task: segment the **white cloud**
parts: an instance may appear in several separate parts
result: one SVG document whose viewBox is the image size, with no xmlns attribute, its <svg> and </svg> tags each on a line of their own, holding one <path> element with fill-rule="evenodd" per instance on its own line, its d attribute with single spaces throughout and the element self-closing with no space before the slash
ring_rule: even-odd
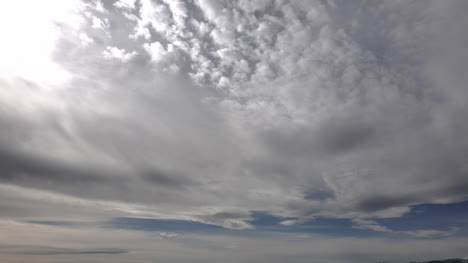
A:
<svg viewBox="0 0 468 263">
<path fill-rule="evenodd" d="M 162 232 L 158 234 L 161 236 L 159 237 L 164 238 L 173 238 L 178 236 L 178 234 L 176 233 L 170 233 Z"/>
<path fill-rule="evenodd" d="M 173 16 L 173 18 L 178 25 L 180 26 L 184 26 L 185 22 L 185 18 L 187 17 L 187 9 L 183 1 L 177 0 L 166 0 L 165 2 L 167 3 L 170 9 Z"/>
<path fill-rule="evenodd" d="M 93 43 L 94 41 L 93 39 L 89 37 L 86 33 L 81 33 L 80 32 L 79 37 L 81 41 L 82 46 L 86 47 L 87 46 Z"/>
<path fill-rule="evenodd" d="M 398 231 L 392 230 L 387 227 L 380 224 L 375 221 L 366 219 L 357 218 L 352 220 L 354 224 L 353 228 L 360 229 L 365 229 L 374 231 L 378 232 L 395 233 L 400 233 L 408 235 L 415 237 L 424 238 L 435 238 L 446 237 L 451 236 L 457 233 L 460 229 L 453 227 L 447 230 L 423 229 L 418 230 L 402 231 Z"/>
<path fill-rule="evenodd" d="M 279 223 L 282 225 L 287 226 L 291 226 L 296 224 L 300 222 L 299 220 L 285 220 Z"/>
<path fill-rule="evenodd" d="M 132 9 L 135 7 L 135 0 L 119 0 L 114 3 L 114 7 L 115 6 L 119 8 L 131 10 Z"/>
<path fill-rule="evenodd" d="M 447 237 L 456 234 L 459 230 L 459 229 L 455 227 L 448 230 L 422 230 L 406 231 L 402 231 L 402 233 L 408 234 L 416 237 L 429 238 Z"/>
<path fill-rule="evenodd" d="M 352 227 L 354 228 L 361 229 L 365 229 L 372 230 L 378 232 L 393 232 L 393 231 L 386 227 L 377 223 L 377 222 L 371 220 L 361 219 L 357 218 L 359 219 L 353 219 L 353 221 L 356 225 Z"/>
<path fill-rule="evenodd" d="M 159 62 L 164 59 L 164 58 L 167 54 L 169 52 L 173 51 L 173 46 L 172 44 L 168 45 L 167 50 L 159 42 L 155 42 L 153 43 L 147 44 L 146 43 L 145 48 L 150 55 L 152 60 L 155 62 Z"/>
<path fill-rule="evenodd" d="M 97 17 L 92 17 L 92 28 L 97 29 L 106 29 L 108 26 L 108 22 L 104 20 Z"/>
<path fill-rule="evenodd" d="M 113 59 L 117 59 L 123 61 L 121 62 L 126 62 L 130 60 L 135 56 L 137 55 L 136 51 L 128 52 L 124 49 L 120 49 L 116 47 L 114 47 L 108 46 L 104 52 L 103 53 L 104 57 L 106 58 Z"/>
</svg>

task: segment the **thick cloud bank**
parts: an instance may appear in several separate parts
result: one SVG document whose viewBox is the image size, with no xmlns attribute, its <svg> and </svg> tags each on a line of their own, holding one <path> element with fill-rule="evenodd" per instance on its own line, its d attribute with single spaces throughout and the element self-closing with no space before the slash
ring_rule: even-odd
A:
<svg viewBox="0 0 468 263">
<path fill-rule="evenodd" d="M 468 193 L 468 102 L 468 49 L 468 29 L 465 15 L 468 5 L 466 1 L 295 1 L 280 0 L 230 1 L 120 0 L 116 1 L 71 1 L 72 10 L 61 6 L 63 15 L 54 16 L 46 32 L 52 42 L 43 41 L 40 34 L 19 38 L 21 50 L 6 44 L 0 54 L 18 54 L 21 58 L 37 62 L 38 66 L 26 72 L 20 67 L 1 64 L 0 97 L 0 216 L 9 218 L 48 217 L 100 217 L 127 216 L 193 220 L 235 229 L 251 228 L 251 211 L 260 211 L 285 218 L 284 226 L 306 221 L 318 216 L 355 219 L 359 227 L 384 232 L 388 229 L 363 218 L 398 217 L 409 211 L 412 205 L 428 203 L 450 203 L 464 200 Z M 30 34 L 26 25 L 7 32 L 6 38 Z M 29 23 L 42 22 L 50 16 L 31 16 Z"/>
</svg>

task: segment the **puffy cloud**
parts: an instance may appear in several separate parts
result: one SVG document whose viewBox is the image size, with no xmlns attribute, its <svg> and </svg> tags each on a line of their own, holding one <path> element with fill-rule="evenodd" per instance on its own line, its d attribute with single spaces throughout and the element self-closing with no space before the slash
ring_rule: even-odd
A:
<svg viewBox="0 0 468 263">
<path fill-rule="evenodd" d="M 92 28 L 97 29 L 103 29 L 107 27 L 108 22 L 107 22 L 104 20 L 100 19 L 96 17 L 92 17 Z"/>
<path fill-rule="evenodd" d="M 126 9 L 131 9 L 135 8 L 136 1 L 134 0 L 119 0 L 114 3 L 114 7 L 115 6 L 119 8 Z"/>
<path fill-rule="evenodd" d="M 174 21 L 180 26 L 184 26 L 185 20 L 185 19 L 188 15 L 188 12 L 184 2 L 179 0 L 169 0 L 171 1 L 166 1 L 171 11 Z"/>
<path fill-rule="evenodd" d="M 112 58 L 120 60 L 123 62 L 126 62 L 133 58 L 137 53 L 135 51 L 129 52 L 126 51 L 126 50 L 115 47 L 108 46 L 104 52 L 103 53 L 104 57 L 112 59 Z"/>
<path fill-rule="evenodd" d="M 80 33 L 79 37 L 81 41 L 81 43 L 84 47 L 85 46 L 92 44 L 94 41 L 93 39 L 89 37 L 86 33 Z"/>
</svg>

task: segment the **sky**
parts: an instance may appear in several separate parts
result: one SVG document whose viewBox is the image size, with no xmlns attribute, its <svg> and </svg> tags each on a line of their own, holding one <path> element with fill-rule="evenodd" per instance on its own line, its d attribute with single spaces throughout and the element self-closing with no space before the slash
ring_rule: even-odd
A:
<svg viewBox="0 0 468 263">
<path fill-rule="evenodd" d="M 117 262 L 238 263 L 313 262 L 330 263 L 402 262 L 468 257 L 468 30 L 468 1 L 460 0 L 329 0 L 17 0 L 0 3 L 0 261 L 8 263 L 31 262 L 66 263 Z"/>
</svg>

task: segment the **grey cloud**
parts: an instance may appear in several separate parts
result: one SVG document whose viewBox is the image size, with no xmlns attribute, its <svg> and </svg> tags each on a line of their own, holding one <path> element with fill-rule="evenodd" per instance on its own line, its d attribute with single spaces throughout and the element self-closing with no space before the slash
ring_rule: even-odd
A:
<svg viewBox="0 0 468 263">
<path fill-rule="evenodd" d="M 176 174 L 167 173 L 162 171 L 152 170 L 154 171 L 148 171 L 141 173 L 142 178 L 147 182 L 158 185 L 159 186 L 177 188 L 184 188 L 184 187 L 192 185 L 192 186 L 196 184 L 196 182 L 190 179 L 190 177 L 178 175 Z"/>
<path fill-rule="evenodd" d="M 218 212 L 208 215 L 202 215 L 201 217 L 208 221 L 214 220 L 214 221 L 218 220 L 231 219 L 236 219 L 249 217 L 249 213 L 243 212 L 232 212 L 226 211 L 224 212 Z"/>
<path fill-rule="evenodd" d="M 99 176 L 97 171 L 86 170 L 87 168 L 64 164 L 50 160 L 29 156 L 26 154 L 11 152 L 0 148 L 0 168 L 2 171 L 0 178 L 4 181 L 21 181 L 25 180 L 50 181 L 61 183 L 81 184 L 98 183 L 102 183 L 109 180 L 102 176 Z M 119 178 L 113 178 L 113 180 L 117 180 Z"/>
<path fill-rule="evenodd" d="M 318 143 L 326 151 L 333 153 L 347 152 L 357 148 L 363 148 L 365 144 L 372 140 L 376 133 L 377 125 L 373 125 L 366 123 L 360 123 L 359 120 L 352 120 L 340 120 L 327 123 L 323 126 L 322 126 L 318 132 Z"/>
<path fill-rule="evenodd" d="M 3 233 L 8 235 L 18 241 L 23 237 L 24 246 L 17 246 L 18 251 L 38 251 L 35 249 L 59 249 L 79 246 L 81 250 L 125 250 L 129 252 L 112 256 L 111 254 L 83 255 L 84 254 L 55 256 L 49 255 L 16 255 L 11 253 L 14 246 L 5 244 L 5 239 L 0 240 L 0 252 L 3 259 L 9 261 L 55 262 L 89 260 L 94 262 L 114 260 L 121 262 L 130 262 L 137 260 L 152 261 L 155 257 L 165 262 L 217 262 L 221 261 L 231 263 L 240 262 L 283 262 L 292 259 L 296 262 L 310 262 L 311 258 L 319 261 L 338 263 L 365 261 L 376 262 L 383 259 L 395 262 L 406 262 L 410 259 L 421 261 L 442 257 L 462 257 L 466 251 L 466 238 L 457 237 L 440 239 L 413 238 L 405 239 L 334 237 L 320 235 L 277 232 L 266 232 L 256 235 L 248 234 L 229 235 L 230 231 L 213 234 L 205 233 L 201 234 L 185 233 L 172 239 L 166 238 L 161 238 L 161 232 L 129 231 L 115 231 L 111 229 L 92 228 L 86 229 L 73 229 L 51 226 L 43 228 L 36 225 L 20 224 L 2 221 L 1 225 Z M 69 239 L 62 235 L 74 237 Z"/>
<path fill-rule="evenodd" d="M 317 188 L 319 189 L 309 189 L 305 191 L 304 195 L 304 199 L 309 200 L 325 200 L 334 198 L 334 193 L 330 190 L 332 189 Z"/>
<path fill-rule="evenodd" d="M 133 171 L 121 172 L 108 167 L 93 166 L 85 163 L 79 164 L 67 164 L 66 162 L 58 160 L 49 160 L 21 153 L 17 153 L 5 151 L 0 151 L 0 169 L 2 169 L 0 180 L 4 183 L 35 187 L 80 197 L 109 200 L 126 200 L 127 198 L 117 195 L 120 189 L 130 190 L 139 185 L 137 180 L 139 179 L 146 183 L 150 183 L 153 187 L 161 189 L 168 188 L 177 189 L 181 190 L 187 187 L 195 186 L 197 183 L 189 178 L 175 174 L 166 173 L 162 172 L 157 169 L 148 169 L 144 172 Z M 133 198 L 142 198 L 150 202 L 149 199 L 133 195 Z M 168 193 L 165 193 L 166 197 L 170 197 Z M 102 190 L 96 193 L 97 188 Z M 160 201 L 168 198 L 159 198 Z"/>
<path fill-rule="evenodd" d="M 387 209 L 394 207 L 409 205 L 415 202 L 419 202 L 419 197 L 413 195 L 403 196 L 381 196 L 375 195 L 368 198 L 369 199 L 364 199 L 360 200 L 356 206 L 356 208 L 365 212 L 381 211 Z"/>
<path fill-rule="evenodd" d="M 417 237 L 426 238 L 439 238 L 451 236 L 457 233 L 460 230 L 457 228 L 451 228 L 447 230 L 424 230 L 406 231 L 402 231 L 402 233 L 403 233 Z"/>
<path fill-rule="evenodd" d="M 317 127 L 300 127 L 294 130 L 281 133 L 276 130 L 273 130 L 261 135 L 268 145 L 278 152 L 285 151 L 293 155 L 297 154 L 302 155 L 306 154 L 315 157 L 322 155 L 332 155 L 341 154 L 355 150 L 359 151 L 371 146 L 379 141 L 385 134 L 382 123 L 378 121 L 365 121 L 356 116 L 349 115 L 337 116 L 318 124 Z"/>
<path fill-rule="evenodd" d="M 39 84 L 17 80 L 13 86 L 5 81 L 0 84 L 6 91 L 0 93 L 1 103 L 5 102 L 0 115 L 0 142 L 5 146 L 0 154 L 1 182 L 93 200 L 99 199 L 144 205 L 153 204 L 151 211 L 163 211 L 158 215 L 165 218 L 187 218 L 234 228 L 248 228 L 249 211 L 266 211 L 275 215 L 305 219 L 315 216 L 344 217 L 399 217 L 413 204 L 453 202 L 467 196 L 466 136 L 468 129 L 464 117 L 468 111 L 466 104 L 465 50 L 464 3 L 453 1 L 442 4 L 435 1 L 390 2 L 334 1 L 192 1 L 172 6 L 163 1 L 129 1 L 129 7 L 103 2 L 105 13 L 90 5 L 80 14 L 84 21 L 77 30 L 64 26 L 54 56 L 58 64 L 73 73 L 73 78 L 60 89 L 46 89 Z M 109 49 L 135 55 L 128 59 L 109 59 L 105 54 Z M 109 27 L 94 28 L 87 12 L 96 18 L 109 20 Z M 94 41 L 86 46 L 80 44 L 79 33 L 84 33 Z"/>
<path fill-rule="evenodd" d="M 87 249 L 76 249 L 66 248 L 44 247 L 32 247 L 10 246 L 6 247 L 0 246 L 0 251 L 5 250 L 10 251 L 6 253 L 12 254 L 29 255 L 45 256 L 50 255 L 48 256 L 59 255 L 95 255 L 99 254 L 106 255 L 115 255 L 128 253 L 131 252 L 125 249 L 109 248 Z"/>
<path fill-rule="evenodd" d="M 128 250 L 120 249 L 99 249 L 87 250 L 65 249 L 51 249 L 47 250 L 41 249 L 37 251 L 31 251 L 19 252 L 25 255 L 80 255 L 101 254 L 109 254 L 111 255 L 128 253 L 130 252 Z"/>
</svg>

